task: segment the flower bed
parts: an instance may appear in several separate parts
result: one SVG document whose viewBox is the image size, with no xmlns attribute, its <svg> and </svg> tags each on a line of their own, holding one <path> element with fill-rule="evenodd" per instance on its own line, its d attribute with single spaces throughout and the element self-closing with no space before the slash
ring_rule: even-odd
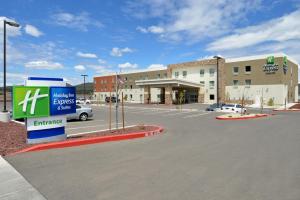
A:
<svg viewBox="0 0 300 200">
<path fill-rule="evenodd" d="M 251 119 L 265 117 L 270 116 L 270 114 L 245 114 L 243 115 L 238 113 L 234 113 L 232 114 L 227 114 L 216 117 L 216 119 L 221 120 L 242 120 Z"/>
<path fill-rule="evenodd" d="M 43 143 L 39 144 L 27 144 L 26 142 L 27 134 L 25 126 L 14 122 L 4 123 L 0 122 L 0 155 L 5 155 L 14 154 L 18 152 L 25 152 L 41 150 L 57 148 L 61 148 L 75 146 L 104 142 L 121 140 L 132 139 L 150 136 L 155 135 L 162 132 L 163 128 L 158 126 L 142 125 L 138 125 L 130 127 L 123 129 L 114 130 L 110 131 L 108 130 L 79 135 L 68 137 L 68 139 L 63 141 Z"/>
</svg>

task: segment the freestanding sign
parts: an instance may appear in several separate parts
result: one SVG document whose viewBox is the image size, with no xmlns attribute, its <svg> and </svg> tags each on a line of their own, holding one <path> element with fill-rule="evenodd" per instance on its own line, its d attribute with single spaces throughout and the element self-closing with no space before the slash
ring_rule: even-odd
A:
<svg viewBox="0 0 300 200">
<path fill-rule="evenodd" d="M 66 114 L 76 113 L 76 91 L 75 87 L 66 87 L 66 83 L 62 79 L 54 78 L 44 78 L 32 77 L 25 81 L 25 86 L 13 86 L 13 119 L 24 118 L 26 119 L 27 135 L 27 143 L 36 143 L 61 140 L 66 138 L 65 132 Z"/>
</svg>

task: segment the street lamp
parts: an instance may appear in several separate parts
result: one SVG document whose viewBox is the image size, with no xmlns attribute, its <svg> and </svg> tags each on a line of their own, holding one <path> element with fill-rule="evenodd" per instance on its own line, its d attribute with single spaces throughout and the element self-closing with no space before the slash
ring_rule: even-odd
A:
<svg viewBox="0 0 300 200">
<path fill-rule="evenodd" d="M 19 27 L 20 25 L 18 23 L 10 21 L 3 20 L 3 33 L 4 37 L 3 44 L 3 67 L 4 65 L 3 70 L 3 90 L 4 100 L 3 98 L 4 102 L 3 111 L 5 113 L 7 112 L 6 101 L 6 25 L 12 26 L 15 27 Z"/>
<path fill-rule="evenodd" d="M 217 56 L 212 57 L 215 58 L 217 61 L 217 94 L 216 92 L 217 98 L 216 96 L 217 100 L 217 105 L 219 105 L 219 59 L 223 59 L 221 58 L 223 57 Z"/>
<path fill-rule="evenodd" d="M 84 101 L 86 101 L 86 91 L 85 82 L 85 78 L 89 75 L 84 74 L 80 76 L 83 76 L 84 80 Z"/>
</svg>

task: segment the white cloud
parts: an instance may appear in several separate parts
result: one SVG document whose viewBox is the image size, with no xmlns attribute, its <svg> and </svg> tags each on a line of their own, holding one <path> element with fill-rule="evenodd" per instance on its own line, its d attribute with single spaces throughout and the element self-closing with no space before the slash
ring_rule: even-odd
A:
<svg viewBox="0 0 300 200">
<path fill-rule="evenodd" d="M 87 53 L 77 52 L 77 54 L 75 54 L 79 57 L 86 58 L 97 58 L 97 55 L 92 53 Z"/>
<path fill-rule="evenodd" d="M 163 1 L 159 0 L 133 0 L 128 3 L 126 12 L 138 18 L 153 17 L 159 19 L 158 24 L 145 28 L 140 26 L 136 29 L 144 33 L 150 32 L 158 34 L 160 39 L 164 41 L 170 41 L 181 42 L 179 41 L 195 42 L 207 37 L 213 37 L 222 35 L 229 32 L 233 28 L 235 28 L 235 24 L 246 16 L 249 12 L 254 11 L 260 7 L 262 0 L 255 0 L 251 1 L 247 0 L 220 0 L 216 1 L 208 0 L 183 0 L 179 1 L 171 0 L 167 0 Z"/>
<path fill-rule="evenodd" d="M 133 52 L 133 50 L 127 47 L 122 49 L 118 48 L 119 47 L 116 47 L 112 48 L 112 49 L 110 53 L 111 56 L 119 57 L 123 56 L 124 53 L 129 53 Z"/>
<path fill-rule="evenodd" d="M 57 62 L 52 62 L 44 60 L 40 60 L 36 61 L 32 61 L 25 63 L 25 67 L 27 68 L 36 69 L 45 69 L 49 70 L 62 69 L 63 67 L 63 65 Z"/>
<path fill-rule="evenodd" d="M 111 66 L 95 65 L 87 65 L 87 67 L 93 69 L 96 73 L 97 74 L 105 75 L 106 74 L 115 74 L 115 70 L 114 72 L 112 68 L 111 67 Z"/>
<path fill-rule="evenodd" d="M 88 27 L 90 26 L 94 26 L 99 28 L 104 26 L 103 25 L 100 21 L 99 21 L 90 17 L 90 14 L 86 12 L 82 12 L 78 14 L 73 14 L 66 12 L 56 12 L 58 13 L 54 13 L 51 17 L 51 23 L 53 23 L 57 25 L 66 27 L 71 28 L 77 29 L 81 31 L 88 31 Z"/>
<path fill-rule="evenodd" d="M 17 36 L 21 35 L 21 32 L 20 27 L 14 27 L 7 25 L 6 24 L 7 35 L 12 36 Z M 11 21 L 16 22 L 14 21 L 16 20 L 12 19 L 2 16 L 0 16 L 0 33 L 3 34 L 3 22 L 4 20 L 9 21 Z"/>
<path fill-rule="evenodd" d="M 134 69 L 138 67 L 138 65 L 136 64 L 132 64 L 128 62 L 121 64 L 118 65 L 119 68 L 124 69 Z"/>
<path fill-rule="evenodd" d="M 147 33 L 160 34 L 165 32 L 163 31 L 165 31 L 163 27 L 155 26 L 150 26 L 146 28 L 138 26 L 136 29 L 141 32 L 143 33 Z"/>
<path fill-rule="evenodd" d="M 161 64 L 152 64 L 148 66 L 147 69 L 155 69 L 159 70 L 162 69 L 166 69 L 167 67 L 165 65 Z"/>
<path fill-rule="evenodd" d="M 215 41 L 208 45 L 208 50 L 213 51 L 225 50 L 242 48 L 251 46 L 259 44 L 265 42 L 284 42 L 290 40 L 300 39 L 300 30 L 295 27 L 300 27 L 300 10 L 295 11 L 289 14 L 263 23 L 255 26 L 251 26 L 237 30 L 231 35 L 223 37 Z"/>
<path fill-rule="evenodd" d="M 85 71 L 86 70 L 85 66 L 81 65 L 78 65 L 74 66 L 74 69 L 77 71 Z"/>
<path fill-rule="evenodd" d="M 9 73 L 9 72 L 6 74 L 7 78 L 7 85 L 23 84 L 24 84 L 24 80 L 29 76 L 23 73 Z M 0 82 L 4 81 L 3 80 L 3 72 L 0 72 Z"/>
<path fill-rule="evenodd" d="M 27 24 L 25 27 L 25 32 L 30 35 L 36 37 L 38 37 L 44 34 L 34 26 L 30 25 Z"/>
<path fill-rule="evenodd" d="M 105 64 L 106 62 L 106 61 L 102 59 L 98 59 L 98 62 L 101 64 Z"/>
</svg>

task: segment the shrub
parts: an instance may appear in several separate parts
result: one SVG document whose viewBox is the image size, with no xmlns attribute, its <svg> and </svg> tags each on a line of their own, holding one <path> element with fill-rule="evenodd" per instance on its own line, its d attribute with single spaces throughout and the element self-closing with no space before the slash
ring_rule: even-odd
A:
<svg viewBox="0 0 300 200">
<path fill-rule="evenodd" d="M 271 98 L 269 99 L 267 104 L 269 105 L 267 106 L 274 106 L 274 98 Z"/>
</svg>

